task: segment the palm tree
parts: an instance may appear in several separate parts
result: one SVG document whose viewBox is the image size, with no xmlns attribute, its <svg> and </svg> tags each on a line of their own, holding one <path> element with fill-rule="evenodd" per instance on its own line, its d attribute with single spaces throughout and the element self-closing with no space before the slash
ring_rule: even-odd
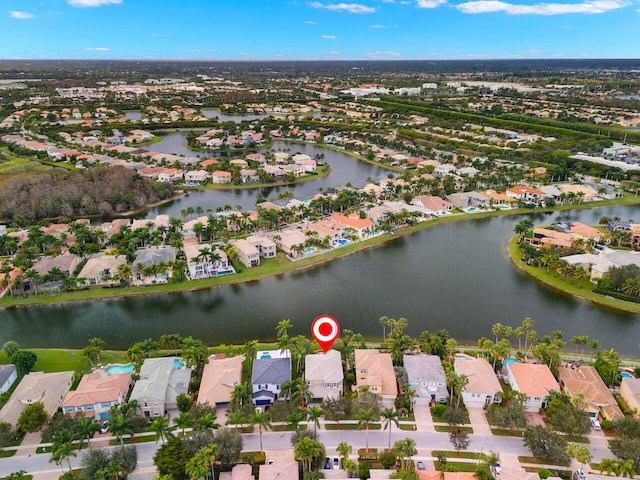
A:
<svg viewBox="0 0 640 480">
<path fill-rule="evenodd" d="M 3 263 L 1 268 L 0 269 L 0 273 L 5 275 L 5 278 L 6 284 L 9 290 L 10 295 L 13 296 L 12 283 L 10 276 L 10 274 L 13 270 L 13 267 L 11 266 L 7 263 Z"/>
<path fill-rule="evenodd" d="M 109 420 L 108 430 L 120 441 L 122 449 L 124 449 L 124 440 L 123 436 L 126 435 L 133 437 L 134 433 L 132 425 L 130 418 L 126 416 L 122 413 L 118 413 L 117 415 L 112 415 Z"/>
<path fill-rule="evenodd" d="M 209 430 L 213 430 L 218 428 L 221 426 L 214 420 L 216 420 L 213 414 L 210 412 L 205 414 L 198 419 L 196 423 L 196 429 L 204 431 Z"/>
<path fill-rule="evenodd" d="M 605 471 L 607 475 L 609 475 L 617 469 L 616 460 L 609 458 L 603 458 L 599 464 L 598 467 L 601 473 Z"/>
<path fill-rule="evenodd" d="M 65 460 L 67 460 L 70 473 L 72 470 L 70 459 L 72 457 L 77 457 L 70 442 L 65 442 L 57 446 L 52 455 L 50 461 L 55 461 L 57 465 L 61 466 L 62 462 Z"/>
<path fill-rule="evenodd" d="M 40 281 L 40 276 L 36 270 L 32 268 L 30 269 L 29 269 L 25 272 L 24 277 L 29 280 L 29 284 L 33 287 L 34 293 L 36 295 L 38 294 L 37 289 L 37 282 Z"/>
<path fill-rule="evenodd" d="M 294 430 L 298 430 L 299 424 L 307 419 L 307 415 L 303 412 L 297 411 L 287 415 L 285 420 L 290 427 Z"/>
<path fill-rule="evenodd" d="M 352 446 L 346 442 L 342 441 L 344 442 L 340 442 L 336 449 L 337 453 L 338 453 L 342 460 L 343 466 L 346 459 L 347 460 L 352 451 Z"/>
<path fill-rule="evenodd" d="M 615 461 L 616 465 L 616 475 L 624 477 L 634 478 L 635 476 L 634 460 L 632 459 L 624 460 L 620 459 Z"/>
<path fill-rule="evenodd" d="M 371 424 L 375 421 L 379 419 L 379 415 L 374 412 L 373 408 L 369 408 L 360 410 L 357 415 L 358 425 L 358 429 L 365 428 L 366 434 L 366 449 L 368 452 L 368 440 L 369 428 Z"/>
<path fill-rule="evenodd" d="M 163 417 L 156 417 L 153 421 L 150 426 L 151 430 L 156 433 L 156 444 L 159 438 L 164 445 L 166 439 L 168 439 L 171 435 L 172 428 L 171 428 L 167 419 Z"/>
<path fill-rule="evenodd" d="M 263 452 L 263 448 L 262 437 L 263 429 L 268 430 L 270 429 L 270 414 L 262 410 L 256 410 L 254 414 L 249 418 L 250 425 L 256 425 L 259 427 L 260 451 Z"/>
<path fill-rule="evenodd" d="M 233 412 L 228 412 L 228 417 L 227 424 L 231 424 L 236 426 L 236 429 L 240 429 L 240 425 L 244 423 L 244 414 L 240 411 L 231 411 Z"/>
<path fill-rule="evenodd" d="M 188 413 L 181 413 L 179 416 L 174 418 L 173 422 L 176 426 L 182 430 L 182 436 L 185 437 L 185 430 L 193 426 L 193 420 L 192 416 Z"/>
<path fill-rule="evenodd" d="M 389 450 L 391 447 L 391 436 L 392 424 L 395 424 L 397 428 L 399 426 L 398 417 L 398 412 L 391 408 L 387 408 L 382 411 L 380 415 L 384 420 L 384 429 L 389 429 L 388 446 Z"/>
<path fill-rule="evenodd" d="M 310 406 L 307 411 L 307 416 L 309 421 L 313 422 L 314 429 L 314 433 L 317 433 L 317 430 L 320 426 L 319 420 L 324 413 L 320 406 Z"/>
<path fill-rule="evenodd" d="M 284 319 L 280 321 L 279 320 L 277 327 L 276 326 L 277 336 L 278 338 L 283 336 L 286 335 L 288 336 L 288 330 L 292 328 L 293 327 L 290 319 Z"/>
<path fill-rule="evenodd" d="M 75 438 L 79 439 L 78 450 L 82 450 L 83 446 L 85 440 L 89 441 L 93 436 L 100 428 L 99 424 L 92 418 L 83 417 L 79 417 L 75 426 L 74 427 Z"/>
</svg>

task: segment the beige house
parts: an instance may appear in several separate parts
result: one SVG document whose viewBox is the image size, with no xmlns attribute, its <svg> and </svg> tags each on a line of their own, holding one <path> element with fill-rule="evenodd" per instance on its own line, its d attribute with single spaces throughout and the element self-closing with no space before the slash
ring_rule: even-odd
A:
<svg viewBox="0 0 640 480">
<path fill-rule="evenodd" d="M 234 248 L 238 255 L 238 259 L 241 263 L 247 267 L 256 267 L 260 265 L 260 254 L 258 248 L 252 243 L 245 239 L 240 239 L 233 243 Z"/>
<path fill-rule="evenodd" d="M 462 396 L 465 406 L 469 408 L 476 407 L 481 407 L 495 403 L 500 403 L 501 400 L 499 394 L 502 393 L 502 389 L 495 373 L 490 364 L 483 358 L 477 358 L 466 355 L 457 354 L 455 358 L 454 363 L 454 370 L 457 375 L 465 375 L 469 381 L 464 388 Z"/>
<path fill-rule="evenodd" d="M 70 388 L 73 382 L 74 372 L 70 371 L 53 373 L 33 372 L 23 377 L 19 384 L 12 394 L 8 401 L 0 411 L 0 422 L 6 422 L 12 425 L 17 425 L 18 419 L 26 406 L 38 402 L 42 402 L 45 410 L 50 417 L 54 414 L 62 402 Z"/>
<path fill-rule="evenodd" d="M 215 184 L 227 184 L 231 183 L 232 179 L 232 175 L 230 172 L 220 171 L 216 171 L 211 174 L 212 182 Z"/>
<path fill-rule="evenodd" d="M 305 380 L 312 394 L 313 400 L 323 400 L 326 398 L 337 398 L 343 395 L 343 381 L 344 377 L 340 353 L 336 350 L 330 350 L 326 353 L 308 354 L 305 358 Z"/>
<path fill-rule="evenodd" d="M 273 462 L 275 463 L 259 465 L 259 480 L 299 480 L 299 467 L 298 462 Z"/>
<path fill-rule="evenodd" d="M 115 256 L 107 255 L 103 255 L 98 257 L 90 258 L 78 276 L 78 279 L 83 281 L 87 285 L 91 285 L 112 284 L 118 282 L 113 277 L 117 275 L 119 266 L 128 263 L 124 255 Z"/>
<path fill-rule="evenodd" d="M 636 378 L 623 378 L 621 384 L 619 392 L 622 397 L 625 401 L 630 409 L 635 411 L 634 415 L 637 419 L 640 415 L 640 379 Z"/>
<path fill-rule="evenodd" d="M 220 472 L 219 480 L 255 480 L 254 474 L 253 476 L 252 471 L 252 466 L 249 464 L 236 464 L 230 472 Z"/>
<path fill-rule="evenodd" d="M 391 354 L 387 353 L 380 353 L 379 351 L 371 349 L 355 349 L 356 386 L 359 390 L 364 387 L 368 387 L 369 391 L 380 396 L 383 403 L 387 404 L 393 403 L 398 394 L 397 385 L 395 374 L 393 367 Z"/>
<path fill-rule="evenodd" d="M 189 186 L 196 185 L 200 185 L 206 182 L 209 177 L 209 173 L 205 170 L 195 170 L 184 173 L 184 178 L 185 184 Z"/>
<path fill-rule="evenodd" d="M 564 391 L 573 398 L 581 396 L 587 404 L 587 411 L 591 417 L 598 418 L 600 414 L 602 418 L 613 421 L 620 419 L 624 416 L 615 399 L 593 366 L 583 366 L 578 368 L 559 367 L 558 371 L 559 375 L 560 385 Z"/>
<path fill-rule="evenodd" d="M 507 365 L 507 378 L 510 384 L 513 389 L 522 393 L 526 396 L 524 404 L 525 410 L 529 412 L 536 412 L 545 407 L 550 391 L 560 391 L 560 387 L 549 368 L 543 364 L 519 363 L 515 362 Z"/>
<path fill-rule="evenodd" d="M 291 174 L 295 177 L 301 177 L 305 175 L 306 173 L 305 167 L 301 165 L 289 164 L 291 165 L 286 165 L 282 166 L 282 170 L 286 172 L 287 174 Z"/>
<path fill-rule="evenodd" d="M 232 393 L 236 385 L 240 383 L 241 379 L 243 356 L 228 357 L 211 355 L 208 362 L 205 366 L 203 372 L 197 402 L 200 404 L 208 404 L 214 406 L 225 406 L 231 401 Z"/>
</svg>

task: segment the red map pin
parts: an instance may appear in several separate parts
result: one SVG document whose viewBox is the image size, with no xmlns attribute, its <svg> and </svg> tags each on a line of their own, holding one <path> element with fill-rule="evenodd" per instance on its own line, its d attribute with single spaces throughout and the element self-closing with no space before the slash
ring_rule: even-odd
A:
<svg viewBox="0 0 640 480">
<path fill-rule="evenodd" d="M 329 350 L 334 342 L 338 337 L 340 333 L 340 326 L 336 318 L 329 315 L 323 315 L 316 318 L 312 324 L 311 331 L 313 336 L 325 354 Z"/>
</svg>

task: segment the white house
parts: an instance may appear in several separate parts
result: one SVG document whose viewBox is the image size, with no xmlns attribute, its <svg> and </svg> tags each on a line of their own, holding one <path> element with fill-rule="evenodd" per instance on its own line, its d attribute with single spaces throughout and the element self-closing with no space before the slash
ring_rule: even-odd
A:
<svg viewBox="0 0 640 480">
<path fill-rule="evenodd" d="M 343 395 L 343 381 L 344 377 L 340 353 L 336 350 L 330 350 L 325 353 L 309 354 L 305 356 L 305 380 L 311 392 L 313 399 L 320 401 L 329 398 L 337 398 Z"/>
</svg>

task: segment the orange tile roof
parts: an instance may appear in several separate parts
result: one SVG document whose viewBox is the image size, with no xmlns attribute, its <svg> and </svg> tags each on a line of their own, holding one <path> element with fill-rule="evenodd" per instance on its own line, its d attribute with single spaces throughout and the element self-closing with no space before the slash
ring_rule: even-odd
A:
<svg viewBox="0 0 640 480">
<path fill-rule="evenodd" d="M 514 378 L 517 384 L 519 391 L 530 397 L 546 397 L 552 389 L 559 392 L 560 388 L 549 368 L 545 365 L 541 364 L 517 363 L 511 363 L 508 367 L 511 371 Z"/>
</svg>

